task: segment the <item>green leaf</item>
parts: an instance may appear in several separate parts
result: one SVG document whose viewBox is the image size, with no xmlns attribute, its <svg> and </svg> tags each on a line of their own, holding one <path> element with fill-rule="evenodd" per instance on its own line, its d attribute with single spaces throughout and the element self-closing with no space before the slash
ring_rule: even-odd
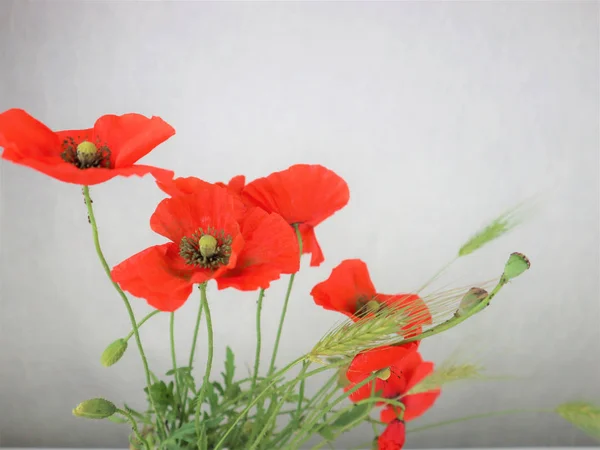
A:
<svg viewBox="0 0 600 450">
<path fill-rule="evenodd" d="M 364 403 L 359 405 L 356 405 L 350 410 L 341 414 L 332 424 L 332 427 L 338 428 L 342 428 L 347 426 L 351 424 L 356 421 L 358 421 L 362 418 L 366 418 L 369 414 L 373 405 L 369 403 Z"/>
<path fill-rule="evenodd" d="M 171 369 L 165 373 L 168 376 L 174 375 L 176 372 L 182 375 L 187 373 L 191 373 L 192 368 L 185 366 L 184 367 L 180 367 L 175 370 L 176 369 Z"/>
<path fill-rule="evenodd" d="M 318 429 L 318 433 L 324 438 L 329 441 L 333 441 L 335 438 L 335 430 L 331 427 L 327 425 L 323 425 Z"/>
<path fill-rule="evenodd" d="M 223 387 L 220 383 L 216 382 L 214 382 L 212 383 L 215 388 L 220 395 L 223 396 L 225 395 L 225 391 Z"/>
<path fill-rule="evenodd" d="M 227 347 L 226 350 L 225 373 L 225 384 L 226 388 L 232 384 L 235 372 L 235 367 L 234 354 L 230 347 Z"/>
<path fill-rule="evenodd" d="M 172 403 L 173 397 L 164 381 L 160 381 L 155 383 L 150 386 L 150 392 L 148 392 L 148 388 L 144 388 L 145 392 L 150 395 L 158 407 L 161 407 L 161 409 L 165 409 L 167 407 Z"/>
</svg>

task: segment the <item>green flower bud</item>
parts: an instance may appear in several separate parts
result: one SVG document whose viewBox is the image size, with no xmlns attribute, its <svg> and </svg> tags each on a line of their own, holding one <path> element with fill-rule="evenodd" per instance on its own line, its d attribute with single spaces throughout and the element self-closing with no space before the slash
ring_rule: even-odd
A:
<svg viewBox="0 0 600 450">
<path fill-rule="evenodd" d="M 456 317 L 460 317 L 464 315 L 488 296 L 488 292 L 482 288 L 473 287 L 465 294 L 461 300 L 459 307 L 455 314 Z"/>
<path fill-rule="evenodd" d="M 213 236 L 208 234 L 204 234 L 199 240 L 199 250 L 202 256 L 207 257 L 213 256 L 216 252 L 217 247 L 218 243 L 216 238 Z"/>
<path fill-rule="evenodd" d="M 80 403 L 72 412 L 74 416 L 92 419 L 103 419 L 112 416 L 117 410 L 116 406 L 111 402 L 102 398 L 93 398 Z"/>
<path fill-rule="evenodd" d="M 347 368 L 341 368 L 338 372 L 337 384 L 339 388 L 344 388 L 350 385 L 351 384 L 346 375 Z"/>
<path fill-rule="evenodd" d="M 104 351 L 101 356 L 100 361 L 103 366 L 107 367 L 111 366 L 120 360 L 123 355 L 127 349 L 128 345 L 127 341 L 123 339 L 118 339 L 111 343 Z"/>
<path fill-rule="evenodd" d="M 511 254 L 505 266 L 504 272 L 501 279 L 503 283 L 505 283 L 512 279 L 517 277 L 530 268 L 530 262 L 526 256 L 520 253 L 516 252 Z"/>
<path fill-rule="evenodd" d="M 77 145 L 76 154 L 78 159 L 82 163 L 86 163 L 93 160 L 96 156 L 98 152 L 98 149 L 94 143 L 88 141 L 84 141 Z"/>
</svg>

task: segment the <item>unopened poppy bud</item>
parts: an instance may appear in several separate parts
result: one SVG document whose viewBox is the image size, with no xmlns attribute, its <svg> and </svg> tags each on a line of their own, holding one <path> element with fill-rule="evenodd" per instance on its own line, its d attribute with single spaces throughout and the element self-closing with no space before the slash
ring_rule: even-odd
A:
<svg viewBox="0 0 600 450">
<path fill-rule="evenodd" d="M 461 300 L 459 307 L 455 314 L 456 317 L 460 317 L 464 315 L 488 296 L 488 292 L 482 288 L 473 287 L 465 294 Z"/>
<path fill-rule="evenodd" d="M 384 381 L 388 379 L 391 375 L 391 370 L 388 366 L 387 368 L 382 369 L 377 372 L 376 377 Z"/>
<path fill-rule="evenodd" d="M 116 406 L 111 402 L 102 398 L 93 398 L 80 403 L 72 412 L 75 416 L 84 418 L 95 419 L 103 419 L 112 416 L 117 410 Z"/>
<path fill-rule="evenodd" d="M 104 351 L 101 356 L 100 361 L 103 366 L 107 367 L 111 366 L 120 360 L 123 355 L 127 349 L 128 345 L 127 341 L 123 339 L 118 339 L 111 343 Z"/>
<path fill-rule="evenodd" d="M 94 160 L 97 154 L 98 150 L 97 146 L 93 143 L 88 141 L 84 141 L 77 145 L 76 152 L 77 158 L 82 164 L 87 163 Z"/>
<path fill-rule="evenodd" d="M 504 272 L 502 276 L 502 282 L 505 283 L 512 279 L 517 277 L 530 268 L 530 262 L 526 256 L 517 252 L 513 252 L 510 256 L 505 266 Z"/>
<path fill-rule="evenodd" d="M 213 236 L 208 234 L 204 234 L 199 240 L 199 248 L 200 254 L 204 257 L 209 257 L 214 255 L 216 251 L 217 245 L 218 244 L 217 239 Z"/>
</svg>

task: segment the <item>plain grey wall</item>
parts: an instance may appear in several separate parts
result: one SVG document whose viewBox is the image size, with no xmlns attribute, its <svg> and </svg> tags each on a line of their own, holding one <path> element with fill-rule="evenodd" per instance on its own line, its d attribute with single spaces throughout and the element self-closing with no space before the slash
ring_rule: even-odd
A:
<svg viewBox="0 0 600 450">
<path fill-rule="evenodd" d="M 161 116 L 177 129 L 177 135 L 143 161 L 216 182 L 243 172 L 251 179 L 299 162 L 324 164 L 341 174 L 352 188 L 349 206 L 317 229 L 327 261 L 318 269 L 309 268 L 306 259 L 294 291 L 281 350 L 281 360 L 289 360 L 308 350 L 340 316 L 315 307 L 307 292 L 344 258 L 359 257 L 368 262 L 377 288 L 390 293 L 414 289 L 453 256 L 458 246 L 491 217 L 533 194 L 543 193 L 542 207 L 530 222 L 459 264 L 441 282 L 463 285 L 498 276 L 508 253 L 523 250 L 533 261 L 533 269 L 506 289 L 489 310 L 455 329 L 423 343 L 424 356 L 439 363 L 454 353 L 485 365 L 491 374 L 512 375 L 518 379 L 449 387 L 419 424 L 507 408 L 550 407 L 572 398 L 600 401 L 599 184 L 599 88 L 598 4 L 594 2 L 247 3 L 2 1 L 0 5 L 0 110 L 21 106 L 55 129 L 88 127 L 100 114 L 134 112 Z M 1 163 L 0 440 L 4 446 L 126 446 L 127 427 L 72 418 L 69 410 L 81 400 L 98 395 L 141 406 L 143 374 L 134 346 L 117 366 L 102 369 L 97 359 L 107 343 L 129 332 L 127 315 L 96 260 L 79 187 L 59 183 L 31 170 Z M 148 219 L 162 195 L 150 179 L 117 179 L 92 189 L 105 252 L 112 265 L 162 239 L 149 230 Z M 409 436 L 408 447 L 585 445 L 592 442 L 552 415 L 523 415 L 455 425 Z M 226 344 L 234 347 L 242 374 L 253 361 L 255 295 L 210 289 L 210 296 L 216 328 L 216 375 L 221 368 Z M 152 368 L 159 374 L 169 369 L 167 314 L 146 325 L 142 333 Z M 267 293 L 264 315 L 265 340 L 272 342 L 287 280 L 281 280 Z M 186 359 L 198 299 L 192 298 L 176 316 L 182 363 Z M 337 448 L 348 448 L 371 433 L 369 426 L 342 437 Z M 132 299 L 139 318 L 150 310 L 143 300 Z M 203 332 L 197 360 L 203 361 L 206 346 Z M 267 365 L 271 347 L 267 344 L 262 362 Z M 317 390 L 320 380 L 313 380 L 309 391 Z"/>
</svg>

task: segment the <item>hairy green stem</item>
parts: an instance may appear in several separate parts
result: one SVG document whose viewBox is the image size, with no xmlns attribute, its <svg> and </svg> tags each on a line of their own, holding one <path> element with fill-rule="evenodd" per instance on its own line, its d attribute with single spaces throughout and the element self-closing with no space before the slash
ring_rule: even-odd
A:
<svg viewBox="0 0 600 450">
<path fill-rule="evenodd" d="M 172 363 L 174 374 L 175 386 L 176 390 L 177 402 L 175 402 L 182 406 L 182 400 L 180 388 L 180 379 L 177 367 L 174 330 L 175 326 L 175 313 L 171 311 L 170 316 L 170 346 Z M 173 423 L 172 428 L 174 428 L 176 419 L 173 419 Z"/>
<path fill-rule="evenodd" d="M 128 419 L 132 426 L 132 429 L 136 437 L 144 446 L 147 450 L 151 450 L 150 446 L 146 439 L 142 436 L 140 432 L 136 421 L 132 415 L 127 410 L 117 409 L 116 412 L 122 415 Z"/>
<path fill-rule="evenodd" d="M 260 289 L 259 295 L 257 303 L 256 318 L 256 345 L 254 367 L 250 392 L 250 400 L 252 400 L 252 396 L 254 395 L 254 391 L 258 375 L 259 369 L 261 350 L 261 317 L 262 305 L 265 292 L 265 289 Z"/>
<path fill-rule="evenodd" d="M 190 371 L 193 369 L 193 364 L 197 342 L 203 308 L 203 303 L 200 301 L 193 336 L 191 349 L 188 363 L 188 367 Z M 182 410 L 181 409 L 180 425 L 182 425 L 186 418 L 186 411 L 188 391 L 188 387 L 187 382 L 184 388 Z"/>
<path fill-rule="evenodd" d="M 208 352 L 206 368 L 201 389 L 196 401 L 195 410 L 195 425 L 197 434 L 200 435 L 200 411 L 207 392 L 207 388 L 210 378 L 210 374 L 212 366 L 213 352 L 213 332 L 211 315 L 206 293 L 206 283 L 202 283 L 200 286 L 202 307 L 205 312 L 208 336 Z"/>
<path fill-rule="evenodd" d="M 160 313 L 162 311 L 158 310 L 155 310 L 148 314 L 141 320 L 137 323 L 137 327 L 138 329 L 148 320 L 152 317 Z M 134 330 L 131 330 L 128 335 L 123 339 L 127 342 L 134 334 Z"/>
<path fill-rule="evenodd" d="M 143 363 L 148 391 L 148 395 L 153 409 L 157 418 L 157 424 L 160 423 L 158 430 L 166 435 L 166 431 L 164 427 L 164 421 L 160 413 L 150 392 L 151 380 L 148 362 L 144 352 L 134 312 L 126 295 L 117 283 L 113 281 L 110 268 L 102 252 L 99 240 L 99 235 L 91 200 L 88 186 L 83 186 L 82 190 L 84 195 L 90 224 L 92 228 L 94 245 L 96 252 L 106 274 L 110 280 L 114 287 L 121 297 L 127 310 L 130 320 L 138 349 Z"/>
<path fill-rule="evenodd" d="M 440 324 L 431 328 L 416 336 L 394 343 L 393 345 L 397 346 L 416 341 L 420 341 L 428 337 L 438 334 L 456 326 L 471 317 L 485 308 L 506 283 L 501 280 L 491 292 L 479 303 L 464 314 L 460 316 L 455 316 Z"/>
<path fill-rule="evenodd" d="M 281 337 L 283 326 L 285 319 L 287 311 L 289 301 L 296 273 L 290 275 L 288 286 L 280 319 L 277 333 L 274 345 L 274 347 L 270 363 L 268 374 L 273 373 L 275 366 L 276 358 Z M 294 227 L 299 246 L 300 259 L 303 251 L 302 238 L 300 233 L 298 224 L 293 224 Z"/>
</svg>

